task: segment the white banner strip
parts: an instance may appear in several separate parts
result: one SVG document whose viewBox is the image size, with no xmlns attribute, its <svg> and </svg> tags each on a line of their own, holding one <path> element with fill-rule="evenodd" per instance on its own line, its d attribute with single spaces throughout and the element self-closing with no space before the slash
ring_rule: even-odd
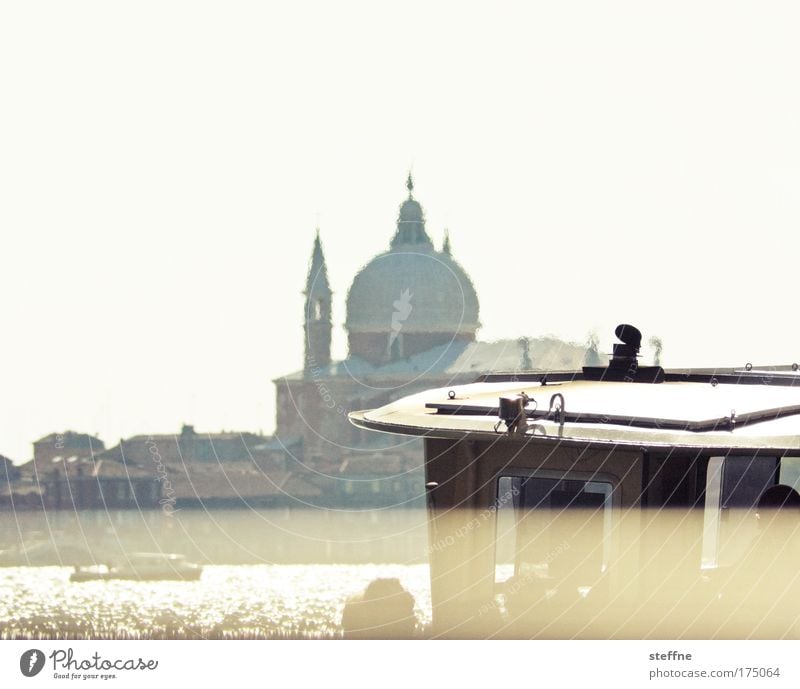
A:
<svg viewBox="0 0 800 689">
<path fill-rule="evenodd" d="M 592 687 L 689 686 L 797 687 L 800 678 L 797 642 L 789 641 L 385 641 L 57 641 L 0 642 L 0 687 L 15 687 L 97 685 L 120 687 L 230 687 L 232 682 L 243 682 L 242 687 L 397 688 L 453 686 L 463 682 L 465 687 L 520 686 L 524 687 L 559 686 L 580 682 Z"/>
</svg>

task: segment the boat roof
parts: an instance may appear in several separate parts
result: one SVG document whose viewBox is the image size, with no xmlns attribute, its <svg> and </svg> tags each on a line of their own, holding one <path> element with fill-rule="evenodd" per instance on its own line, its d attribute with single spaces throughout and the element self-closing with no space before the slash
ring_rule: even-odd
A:
<svg viewBox="0 0 800 689">
<path fill-rule="evenodd" d="M 649 383 L 586 379 L 582 372 L 489 374 L 472 384 L 434 389 L 407 397 L 380 408 L 352 413 L 350 419 L 357 426 L 385 432 L 440 438 L 482 437 L 511 442 L 552 441 L 594 445 L 634 445 L 652 449 L 680 447 L 726 451 L 739 449 L 800 450 L 800 374 L 793 366 L 738 369 L 685 369 L 665 372 L 661 382 Z M 512 433 L 499 417 L 501 398 L 516 399 L 524 393 L 530 399 L 525 406 L 526 430 Z"/>
</svg>

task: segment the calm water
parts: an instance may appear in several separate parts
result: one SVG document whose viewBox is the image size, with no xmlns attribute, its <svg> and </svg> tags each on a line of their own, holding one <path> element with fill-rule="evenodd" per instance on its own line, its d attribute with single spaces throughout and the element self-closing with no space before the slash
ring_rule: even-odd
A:
<svg viewBox="0 0 800 689">
<path fill-rule="evenodd" d="M 35 513 L 3 514 L 0 518 L 0 549 L 5 550 L 6 564 L 25 565 L 0 567 L 0 633 L 1 637 L 190 638 L 339 637 L 339 623 L 346 598 L 360 591 L 375 577 L 397 577 L 414 596 L 420 627 L 430 622 L 429 572 L 426 558 L 427 534 L 424 511 L 388 511 L 364 512 L 223 510 L 214 512 L 186 511 L 169 517 L 160 512 Z M 178 552 L 205 566 L 199 582 L 100 581 L 77 583 L 68 581 L 74 563 L 107 562 L 131 552 Z"/>
</svg>

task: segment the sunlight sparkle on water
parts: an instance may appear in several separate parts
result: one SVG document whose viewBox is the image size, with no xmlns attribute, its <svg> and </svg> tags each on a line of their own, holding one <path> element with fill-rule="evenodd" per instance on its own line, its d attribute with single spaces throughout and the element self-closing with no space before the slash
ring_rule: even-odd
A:
<svg viewBox="0 0 800 689">
<path fill-rule="evenodd" d="M 361 591 L 375 577 L 396 577 L 415 596 L 417 617 L 422 625 L 430 622 L 429 569 L 427 565 L 397 565 L 387 564 L 327 565 L 262 565 L 206 566 L 198 582 L 145 582 L 118 580 L 70 583 L 71 567 L 17 567 L 0 569 L 0 636 L 110 638 L 228 636 L 236 638 L 281 636 L 335 637 L 341 634 L 339 624 L 346 597 Z"/>
</svg>

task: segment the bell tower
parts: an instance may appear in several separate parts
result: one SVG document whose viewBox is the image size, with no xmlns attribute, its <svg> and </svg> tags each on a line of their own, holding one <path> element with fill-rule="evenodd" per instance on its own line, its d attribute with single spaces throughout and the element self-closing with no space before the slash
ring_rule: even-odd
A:
<svg viewBox="0 0 800 689">
<path fill-rule="evenodd" d="M 317 230 L 304 294 L 306 298 L 304 316 L 305 349 L 304 372 L 306 377 L 311 377 L 313 369 L 328 367 L 331 361 L 331 334 L 332 330 L 331 311 L 332 292 L 329 284 L 325 259 L 318 230 Z"/>
</svg>

